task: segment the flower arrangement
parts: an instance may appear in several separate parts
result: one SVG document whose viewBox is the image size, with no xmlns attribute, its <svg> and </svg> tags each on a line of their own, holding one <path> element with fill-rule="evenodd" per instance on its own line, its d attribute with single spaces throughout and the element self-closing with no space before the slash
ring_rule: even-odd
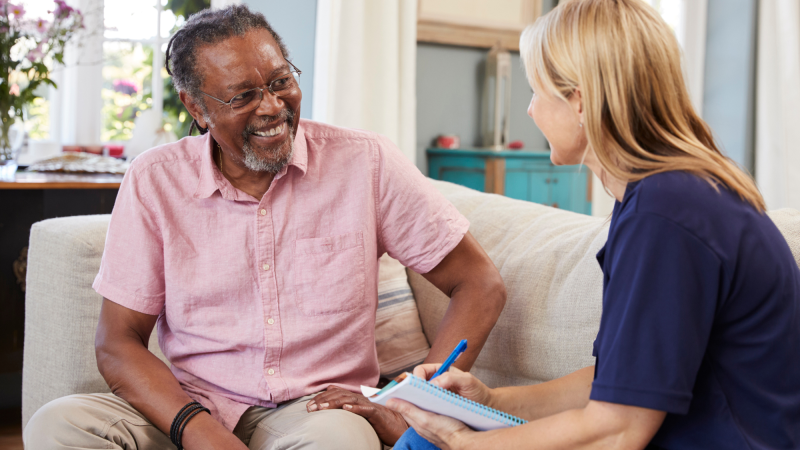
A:
<svg viewBox="0 0 800 450">
<path fill-rule="evenodd" d="M 12 159 L 10 152 L 9 131 L 11 127 L 22 115 L 24 107 L 40 96 L 35 93 L 41 85 L 57 86 L 50 78 L 50 70 L 47 65 L 63 64 L 65 46 L 83 26 L 83 17 L 80 11 L 67 5 L 64 0 L 54 0 L 54 8 L 51 21 L 42 18 L 28 19 L 23 5 L 11 3 L 7 0 L 0 0 L 0 161 Z"/>
</svg>

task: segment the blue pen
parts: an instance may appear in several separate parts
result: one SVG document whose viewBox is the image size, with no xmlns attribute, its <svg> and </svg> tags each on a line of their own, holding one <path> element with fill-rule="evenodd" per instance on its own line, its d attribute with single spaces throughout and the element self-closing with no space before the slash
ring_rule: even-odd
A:
<svg viewBox="0 0 800 450">
<path fill-rule="evenodd" d="M 438 370 L 430 379 L 429 381 L 439 376 L 448 371 L 450 367 L 467 348 L 467 339 L 462 339 L 447 359 Z"/>
</svg>

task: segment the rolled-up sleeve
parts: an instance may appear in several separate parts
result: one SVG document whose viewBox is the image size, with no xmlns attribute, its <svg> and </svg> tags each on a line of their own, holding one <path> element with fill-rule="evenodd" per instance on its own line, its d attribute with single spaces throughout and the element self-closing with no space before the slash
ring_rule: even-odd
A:
<svg viewBox="0 0 800 450">
<path fill-rule="evenodd" d="M 165 294 L 163 241 L 156 214 L 149 202 L 147 190 L 139 180 L 137 166 L 135 161 L 122 182 L 111 217 L 103 255 L 99 272 L 92 286 L 100 295 L 125 307 L 148 315 L 159 315 L 164 306 Z"/>
<path fill-rule="evenodd" d="M 420 171 L 407 160 L 389 139 L 382 136 L 377 139 L 378 145 L 376 167 L 377 204 L 379 231 L 379 240 L 383 250 L 406 266 L 419 273 L 427 273 L 438 265 L 461 241 L 469 228 L 469 222 L 432 184 Z"/>
</svg>

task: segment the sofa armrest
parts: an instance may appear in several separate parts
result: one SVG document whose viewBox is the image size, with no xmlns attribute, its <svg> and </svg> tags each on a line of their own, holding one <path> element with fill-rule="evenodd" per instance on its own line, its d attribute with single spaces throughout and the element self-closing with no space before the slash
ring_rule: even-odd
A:
<svg viewBox="0 0 800 450">
<path fill-rule="evenodd" d="M 47 220 L 34 224 L 31 230 L 28 258 L 25 321 L 25 336 L 23 362 L 22 413 L 23 428 L 32 415 L 44 404 L 57 398 L 73 394 L 110 392 L 98 370 L 94 350 L 94 340 L 102 299 L 91 287 L 100 265 L 110 215 L 80 216 Z M 151 336 L 150 348 L 160 359 L 167 361 L 158 347 L 155 331 Z"/>
</svg>

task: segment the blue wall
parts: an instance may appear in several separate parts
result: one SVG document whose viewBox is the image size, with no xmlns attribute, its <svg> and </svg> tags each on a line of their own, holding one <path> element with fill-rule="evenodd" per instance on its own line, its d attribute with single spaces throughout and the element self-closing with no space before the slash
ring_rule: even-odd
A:
<svg viewBox="0 0 800 450">
<path fill-rule="evenodd" d="M 482 93 L 485 74 L 485 62 L 489 49 L 483 49 L 423 43 L 418 43 L 416 72 L 417 90 L 417 143 L 416 164 L 423 173 L 427 173 L 427 157 L 424 149 L 433 146 L 436 137 L 441 134 L 457 134 L 460 138 L 462 147 L 482 147 L 481 124 Z M 512 67 L 510 133 L 510 141 L 522 140 L 527 150 L 544 150 L 549 148 L 547 141 L 527 113 L 532 93 L 527 81 L 519 54 L 512 51 Z"/>
<path fill-rule="evenodd" d="M 754 165 L 754 110 L 757 6 L 758 0 L 708 0 L 707 38 L 704 83 L 703 117 L 712 129 L 724 152 L 738 163 L 752 172 Z"/>
<path fill-rule="evenodd" d="M 253 10 L 264 14 L 269 23 L 282 38 L 289 51 L 291 60 L 302 72 L 300 84 L 303 94 L 301 109 L 301 117 L 310 119 L 312 110 L 316 16 L 317 0 L 297 0 L 287 1 L 265 0 L 245 0 L 244 2 Z"/>
</svg>

